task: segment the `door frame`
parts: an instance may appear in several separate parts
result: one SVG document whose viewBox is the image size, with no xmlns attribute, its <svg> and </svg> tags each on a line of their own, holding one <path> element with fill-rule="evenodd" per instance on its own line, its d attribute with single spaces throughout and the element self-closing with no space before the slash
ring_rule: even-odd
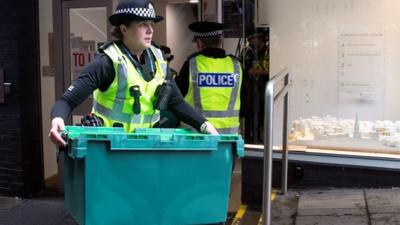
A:
<svg viewBox="0 0 400 225">
<path fill-rule="evenodd" d="M 70 42 L 70 35 L 69 12 L 70 7 L 71 8 L 104 7 L 106 7 L 107 11 L 107 31 L 107 35 L 108 41 L 111 40 L 111 26 L 108 21 L 108 17 L 112 14 L 113 6 L 113 0 L 53 0 L 53 21 L 54 43 L 54 50 L 53 54 L 55 70 L 55 95 L 56 99 L 60 98 L 64 92 L 71 82 L 70 65 L 70 54 L 69 50 Z"/>
</svg>

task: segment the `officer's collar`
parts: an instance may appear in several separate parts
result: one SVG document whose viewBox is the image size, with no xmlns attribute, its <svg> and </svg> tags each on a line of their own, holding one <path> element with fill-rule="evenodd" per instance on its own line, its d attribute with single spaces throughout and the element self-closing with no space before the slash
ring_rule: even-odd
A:
<svg viewBox="0 0 400 225">
<path fill-rule="evenodd" d="M 199 52 L 201 54 L 208 57 L 218 58 L 222 58 L 226 56 L 226 51 L 224 49 L 220 48 L 206 48 Z"/>
<path fill-rule="evenodd" d="M 145 50 L 142 52 L 140 60 L 137 57 L 137 55 L 131 53 L 126 45 L 121 41 L 116 41 L 117 45 L 121 48 L 119 49 L 123 49 L 123 53 L 127 55 L 129 54 L 129 55 L 139 63 L 144 64 L 146 61 L 146 59 L 148 52 L 149 51 Z"/>
</svg>

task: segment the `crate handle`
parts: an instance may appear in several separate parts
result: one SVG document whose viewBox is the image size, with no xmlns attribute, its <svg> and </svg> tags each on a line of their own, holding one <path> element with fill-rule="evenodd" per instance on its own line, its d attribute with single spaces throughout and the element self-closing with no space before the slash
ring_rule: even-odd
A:
<svg viewBox="0 0 400 225">
<path fill-rule="evenodd" d="M 239 137 L 238 136 L 234 136 L 228 135 L 230 136 L 225 136 L 221 135 L 220 138 L 220 140 L 227 141 L 235 141 L 239 140 Z"/>
<path fill-rule="evenodd" d="M 107 139 L 108 137 L 107 135 L 103 134 L 87 134 L 86 133 L 85 138 L 92 139 Z"/>
<path fill-rule="evenodd" d="M 169 142 L 173 141 L 174 138 L 173 135 L 161 135 L 160 137 L 160 141 L 163 142 Z"/>
<path fill-rule="evenodd" d="M 149 136 L 144 134 L 128 134 L 127 137 L 127 139 L 140 140 L 148 140 L 149 138 Z"/>
<path fill-rule="evenodd" d="M 205 139 L 205 137 L 204 136 L 196 135 L 186 135 L 185 138 L 185 140 L 196 141 L 204 141 Z"/>
</svg>

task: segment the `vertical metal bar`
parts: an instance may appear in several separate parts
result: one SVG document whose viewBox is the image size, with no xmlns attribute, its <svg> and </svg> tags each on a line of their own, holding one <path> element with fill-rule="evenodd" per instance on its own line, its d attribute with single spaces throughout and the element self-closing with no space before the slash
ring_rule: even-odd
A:
<svg viewBox="0 0 400 225">
<path fill-rule="evenodd" d="M 0 69 L 0 103 L 5 103 L 5 94 L 4 79 L 5 79 L 4 76 L 4 70 L 2 69 Z"/>
<path fill-rule="evenodd" d="M 289 93 L 289 89 L 288 91 L 284 97 L 283 122 L 283 126 L 282 153 L 282 180 L 281 194 L 286 194 L 287 192 L 287 187 L 288 167 L 288 107 Z M 288 84 L 288 78 L 289 74 L 285 74 L 285 86 L 289 85 Z"/>
<path fill-rule="evenodd" d="M 218 0 L 217 3 L 217 22 L 222 23 L 223 23 L 223 11 L 222 0 Z"/>
<path fill-rule="evenodd" d="M 265 106 L 264 129 L 264 166 L 263 189 L 263 225 L 270 225 L 271 215 L 271 197 L 272 175 L 272 152 L 273 138 L 272 134 L 273 128 L 273 115 L 274 93 L 274 82 L 268 82 L 265 93 Z"/>
<path fill-rule="evenodd" d="M 243 15 L 242 22 L 242 36 L 243 42 L 242 49 L 244 50 L 246 46 L 246 17 L 245 19 L 246 11 L 245 0 L 242 0 L 242 17 Z M 242 54 L 242 62 L 243 68 L 244 70 L 248 69 L 246 67 L 245 58 L 245 54 Z M 240 56 L 240 53 L 239 54 Z"/>
<path fill-rule="evenodd" d="M 203 0 L 199 0 L 198 5 L 198 21 L 203 21 L 203 10 L 202 8 L 203 4 Z"/>
</svg>

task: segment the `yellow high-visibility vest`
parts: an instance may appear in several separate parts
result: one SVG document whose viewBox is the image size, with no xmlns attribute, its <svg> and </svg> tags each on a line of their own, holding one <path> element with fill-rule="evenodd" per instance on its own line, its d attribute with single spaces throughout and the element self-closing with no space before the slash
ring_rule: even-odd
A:
<svg viewBox="0 0 400 225">
<path fill-rule="evenodd" d="M 192 106 L 200 113 L 222 134 L 236 134 L 239 130 L 240 93 L 242 81 L 242 69 L 239 61 L 231 56 L 227 56 L 223 58 L 210 58 L 200 54 L 189 59 L 189 65 L 190 69 L 188 94 L 185 97 L 185 101 Z"/>
<path fill-rule="evenodd" d="M 155 92 L 158 86 L 162 84 L 165 80 L 166 75 L 167 63 L 164 59 L 161 50 L 153 46 L 150 49 L 156 59 L 156 73 L 151 81 L 146 82 L 135 67 L 127 57 L 115 43 L 104 49 L 104 53 L 112 60 L 116 76 L 107 90 L 103 92 L 98 89 L 93 92 L 93 105 L 92 112 L 96 115 L 102 118 L 104 122 L 104 126 L 111 127 L 117 123 L 122 124 L 126 132 L 131 132 L 136 128 L 151 128 L 160 118 L 160 114 L 158 110 L 154 109 L 153 104 L 155 97 Z M 139 101 L 141 110 L 139 114 L 134 114 L 133 109 L 134 99 L 131 95 L 130 90 L 131 86 L 138 86 L 140 90 L 141 94 Z"/>
</svg>

